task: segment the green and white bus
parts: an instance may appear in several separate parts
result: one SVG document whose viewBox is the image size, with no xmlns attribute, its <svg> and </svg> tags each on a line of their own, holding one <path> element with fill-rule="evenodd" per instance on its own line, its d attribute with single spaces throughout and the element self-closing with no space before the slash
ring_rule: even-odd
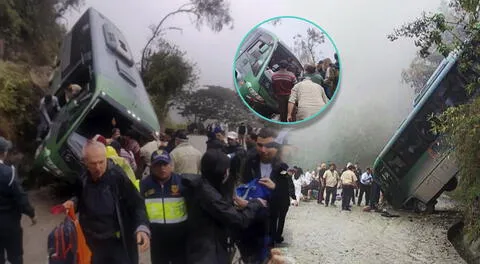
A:
<svg viewBox="0 0 480 264">
<path fill-rule="evenodd" d="M 459 71 L 457 67 L 458 52 L 453 52 L 443 60 L 426 84 L 419 95 L 415 98 L 413 110 L 403 122 L 376 159 L 374 166 L 375 179 L 380 185 L 388 202 L 396 208 L 409 208 L 419 212 L 433 212 L 437 198 L 445 191 L 451 191 L 455 189 L 458 183 L 457 174 L 459 170 L 455 163 L 451 148 L 447 147 L 442 140 L 442 136 L 434 134 L 431 129 L 431 121 L 439 121 L 435 117 L 449 107 L 465 103 L 470 99 L 465 90 L 465 78 Z"/>
<path fill-rule="evenodd" d="M 265 117 L 269 117 L 273 114 L 278 113 L 278 105 L 271 86 L 271 74 L 278 69 L 278 63 L 282 60 L 287 60 L 291 65 L 291 70 L 296 74 L 298 79 L 303 73 L 303 68 L 299 60 L 287 46 L 273 33 L 263 28 L 256 28 L 248 34 L 242 43 L 236 57 L 235 64 L 235 77 L 238 91 L 244 100 L 256 111 Z"/>
<path fill-rule="evenodd" d="M 66 88 L 71 84 L 76 84 L 82 87 L 80 94 L 73 100 L 69 101 L 56 116 L 48 134 L 36 151 L 35 169 L 39 169 L 62 180 L 71 181 L 75 175 L 82 171 L 81 162 L 81 153 L 83 144 L 90 138 L 97 134 L 110 137 L 113 128 L 118 128 L 122 131 L 133 130 L 142 139 L 160 131 L 160 126 L 156 115 L 139 73 L 135 66 L 132 54 L 125 38 L 121 32 L 110 20 L 91 7 L 83 14 L 63 40 L 59 56 L 59 63 L 51 83 L 50 91 L 59 98 L 64 97 Z"/>
</svg>

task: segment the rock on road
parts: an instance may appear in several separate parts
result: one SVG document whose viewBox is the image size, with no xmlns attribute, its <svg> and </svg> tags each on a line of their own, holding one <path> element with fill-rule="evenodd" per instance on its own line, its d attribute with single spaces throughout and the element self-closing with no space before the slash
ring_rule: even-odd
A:
<svg viewBox="0 0 480 264">
<path fill-rule="evenodd" d="M 361 207 L 353 206 L 352 212 L 343 212 L 338 208 L 331 207 L 327 208 L 314 202 L 303 202 L 297 207 L 290 207 L 285 226 L 285 250 L 295 263 L 326 263 L 368 264 L 385 263 L 394 264 L 415 263 L 448 264 L 465 263 L 461 258 L 447 239 L 447 229 L 459 218 L 456 213 L 448 210 L 431 215 L 418 215 L 401 211 L 398 218 L 386 218 L 375 212 L 367 213 L 361 211 Z M 51 215 L 49 211 L 52 206 L 63 202 L 50 197 L 46 188 L 29 192 L 30 199 L 36 210 L 38 221 L 37 225 L 31 226 L 28 217 L 23 216 L 22 223 L 24 230 L 24 264 L 42 264 L 47 263 L 47 237 L 51 230 L 62 221 L 63 215 Z M 207 138 L 200 136 L 190 136 L 191 143 L 202 152 L 206 150 L 205 142 Z M 141 264 L 150 264 L 148 253 L 141 255 Z"/>
</svg>

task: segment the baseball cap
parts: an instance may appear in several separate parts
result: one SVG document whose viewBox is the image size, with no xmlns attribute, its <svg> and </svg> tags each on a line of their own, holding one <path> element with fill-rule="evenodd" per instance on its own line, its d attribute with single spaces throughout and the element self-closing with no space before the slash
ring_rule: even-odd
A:
<svg viewBox="0 0 480 264">
<path fill-rule="evenodd" d="M 170 164 L 171 160 L 170 156 L 168 152 L 163 150 L 157 150 L 152 153 L 151 160 L 151 165 L 153 165 L 157 164 L 161 162 L 168 164 Z"/>
<path fill-rule="evenodd" d="M 12 144 L 11 141 L 10 141 L 5 138 L 0 136 L 0 152 L 5 152 L 11 149 L 12 148 Z"/>
<path fill-rule="evenodd" d="M 236 132 L 232 131 L 231 131 L 227 133 L 227 138 L 234 139 L 238 139 L 238 134 Z"/>
<path fill-rule="evenodd" d="M 178 131 L 176 134 L 175 138 L 183 140 L 188 140 L 188 137 L 184 131 Z"/>
</svg>

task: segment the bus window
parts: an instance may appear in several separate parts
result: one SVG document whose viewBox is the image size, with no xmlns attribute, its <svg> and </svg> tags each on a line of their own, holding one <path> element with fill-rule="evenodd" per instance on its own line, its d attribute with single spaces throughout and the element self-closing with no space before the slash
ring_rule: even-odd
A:
<svg viewBox="0 0 480 264">
<path fill-rule="evenodd" d="M 268 45 L 268 44 L 264 42 L 265 41 L 259 39 L 248 51 L 248 53 L 250 57 L 250 63 L 252 68 L 252 72 L 254 76 L 258 76 L 258 75 L 266 62 L 269 53 L 264 49 L 265 45 L 269 46 Z M 263 50 L 263 52 L 260 51 Z"/>
<path fill-rule="evenodd" d="M 392 149 L 386 155 L 384 159 L 384 160 L 391 170 L 400 178 L 402 178 L 408 171 L 408 166 L 402 158 Z"/>
</svg>

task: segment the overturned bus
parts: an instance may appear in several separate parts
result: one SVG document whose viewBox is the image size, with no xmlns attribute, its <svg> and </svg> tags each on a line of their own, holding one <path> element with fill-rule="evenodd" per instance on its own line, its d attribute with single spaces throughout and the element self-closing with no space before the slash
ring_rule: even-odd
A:
<svg viewBox="0 0 480 264">
<path fill-rule="evenodd" d="M 269 31 L 262 28 L 256 28 L 249 33 L 243 41 L 237 53 L 235 64 L 235 79 L 236 86 L 241 96 L 248 104 L 251 107 L 260 114 L 269 118 L 273 114 L 278 113 L 278 106 L 271 83 L 271 74 L 277 70 L 279 62 L 283 60 L 289 61 L 291 69 L 299 79 L 303 73 L 303 68 L 299 60 L 287 46 L 276 35 Z"/>
<path fill-rule="evenodd" d="M 50 86 L 51 93 L 60 98 L 65 96 L 66 88 L 72 84 L 78 85 L 82 88 L 79 94 L 62 107 L 54 119 L 46 136 L 36 151 L 34 169 L 46 172 L 58 179 L 72 181 L 76 175 L 82 171 L 81 158 L 82 147 L 87 140 L 97 134 L 109 136 L 114 128 L 118 128 L 122 131 L 132 130 L 139 139 L 146 139 L 154 133 L 159 133 L 160 127 L 158 120 L 139 73 L 135 66 L 132 54 L 125 38 L 118 28 L 104 16 L 91 7 L 83 14 L 63 40 L 60 52 L 58 56 L 59 61 Z"/>
</svg>

